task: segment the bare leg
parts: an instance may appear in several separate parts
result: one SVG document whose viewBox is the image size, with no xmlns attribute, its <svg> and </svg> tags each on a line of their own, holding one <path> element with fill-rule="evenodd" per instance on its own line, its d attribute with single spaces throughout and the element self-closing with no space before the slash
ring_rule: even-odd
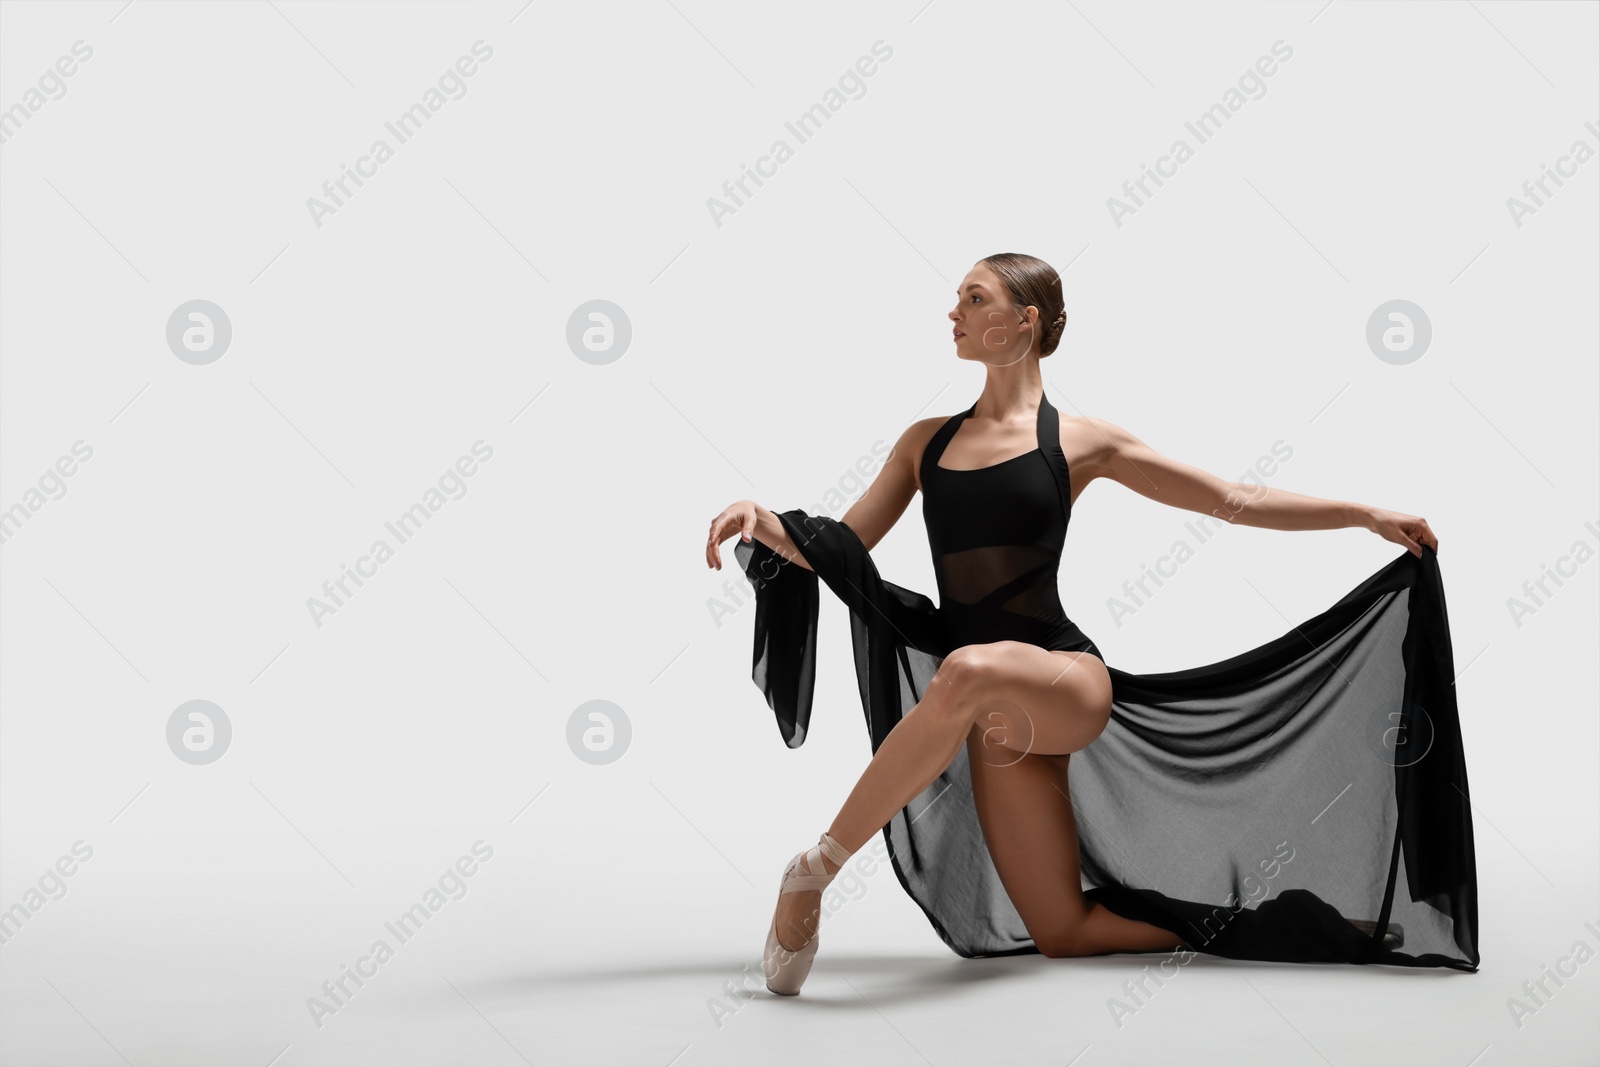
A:
<svg viewBox="0 0 1600 1067">
<path fill-rule="evenodd" d="M 828 830 L 831 835 L 854 854 L 952 762 L 970 727 L 970 718 L 962 719 L 958 689 L 948 676 L 959 674 L 956 666 L 936 674 L 922 700 L 888 733 Z M 782 894 L 777 907 L 776 920 L 779 941 L 786 949 L 799 950 L 814 936 L 821 903 L 821 892 L 811 891 Z M 824 857 L 825 870 L 833 873 L 840 868 Z"/>
<path fill-rule="evenodd" d="M 1094 656 L 1051 652 L 1027 644 L 1007 641 L 959 648 L 946 657 L 924 697 L 887 735 L 828 830 L 847 849 L 854 853 L 946 769 L 967 740 L 982 709 L 981 735 L 1010 746 L 1015 752 L 1060 757 L 1089 745 L 1103 729 L 1110 714 L 1110 681 L 1103 664 Z M 1131 940 L 1099 951 L 1140 950 L 1159 935 L 1175 944 L 1172 934 L 1095 908 L 1093 918 L 1082 900 L 1077 871 L 1077 840 L 1068 802 L 1064 827 L 1059 811 L 1033 809 L 1020 820 L 1035 832 L 1032 846 L 1043 842 L 1058 861 L 1070 852 L 1070 892 L 1078 894 L 1077 908 L 1066 911 L 1080 925 L 1090 921 L 1096 944 Z M 803 946 L 813 935 L 820 904 L 820 892 L 783 894 L 776 914 L 780 943 L 793 950 Z"/>
<path fill-rule="evenodd" d="M 978 723 L 968 737 L 968 753 L 976 807 L 989 851 L 1008 895 L 1041 953 L 1051 958 L 1172 949 L 1183 943 L 1179 936 L 1160 927 L 1122 917 L 1099 904 L 1087 903 L 1081 889 L 1078 833 L 1068 787 L 1069 756 L 1023 753 L 986 743 Z"/>
</svg>

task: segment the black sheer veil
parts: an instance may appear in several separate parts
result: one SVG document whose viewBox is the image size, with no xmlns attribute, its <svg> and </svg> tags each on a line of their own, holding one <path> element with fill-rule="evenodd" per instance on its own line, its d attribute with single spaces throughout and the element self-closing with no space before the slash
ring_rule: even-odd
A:
<svg viewBox="0 0 1600 1067">
<path fill-rule="evenodd" d="M 1135 675 L 1112 667 L 1113 715 L 1101 737 L 1071 758 L 1068 781 L 1079 828 L 1083 893 L 1118 914 L 1169 929 L 1196 951 L 1229 958 L 1478 969 L 1477 894 L 1472 823 L 1443 586 L 1436 553 L 1425 545 L 1419 558 L 1405 552 L 1321 612 L 1273 640 L 1228 659 L 1175 672 Z M 872 752 L 919 699 L 946 654 L 937 608 L 927 596 L 883 580 L 862 541 L 841 521 L 792 509 L 778 516 L 812 570 L 790 564 L 762 542 L 736 542 L 735 555 L 756 595 L 752 674 L 791 749 L 805 741 L 815 683 L 819 576 L 849 609 L 855 669 Z M 947 946 L 965 958 L 1038 952 L 998 878 L 977 820 L 964 746 L 949 767 L 883 828 L 895 873 Z M 1404 926 L 1403 948 L 1387 948 L 1379 941 L 1387 922 Z M 1370 935 L 1346 920 L 1376 921 Z"/>
</svg>

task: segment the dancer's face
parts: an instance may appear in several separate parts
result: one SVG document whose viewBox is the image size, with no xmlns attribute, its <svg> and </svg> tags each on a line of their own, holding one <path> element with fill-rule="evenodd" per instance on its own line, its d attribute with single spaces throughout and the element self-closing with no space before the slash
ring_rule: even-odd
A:
<svg viewBox="0 0 1600 1067">
<path fill-rule="evenodd" d="M 958 358 L 981 361 L 992 366 L 1004 366 L 1020 361 L 1032 348 L 1038 320 L 1038 309 L 1030 305 L 1019 310 L 1012 302 L 1002 282 L 987 265 L 979 263 L 970 270 L 959 284 L 957 306 L 948 314 L 952 322 L 955 351 Z"/>
</svg>

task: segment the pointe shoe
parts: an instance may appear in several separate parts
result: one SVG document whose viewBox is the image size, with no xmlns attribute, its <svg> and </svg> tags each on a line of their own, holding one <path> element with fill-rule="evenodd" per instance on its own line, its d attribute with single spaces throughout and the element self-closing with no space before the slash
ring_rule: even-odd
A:
<svg viewBox="0 0 1600 1067">
<path fill-rule="evenodd" d="M 1404 944 L 1404 934 L 1403 927 L 1398 923 L 1388 923 L 1380 946 L 1389 950 L 1396 950 Z M 1370 935 L 1376 930 L 1376 922 L 1368 920 L 1359 920 L 1349 919 L 1351 923 L 1363 932 Z"/>
<path fill-rule="evenodd" d="M 769 928 L 764 953 L 764 971 L 767 988 L 775 994 L 788 996 L 797 995 L 812 966 L 820 934 L 820 913 L 818 917 L 818 928 L 806 945 L 797 950 L 788 950 L 778 940 L 776 910 Z M 786 893 L 826 889 L 837 873 L 828 873 L 822 861 L 824 855 L 841 868 L 852 854 L 824 831 L 816 846 L 795 855 L 786 867 L 781 880 L 779 899 Z"/>
</svg>

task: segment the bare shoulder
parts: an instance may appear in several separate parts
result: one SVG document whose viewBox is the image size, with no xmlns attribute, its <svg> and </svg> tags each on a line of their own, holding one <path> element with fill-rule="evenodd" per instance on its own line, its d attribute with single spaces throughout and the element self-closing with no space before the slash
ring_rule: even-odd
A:
<svg viewBox="0 0 1600 1067">
<path fill-rule="evenodd" d="M 905 469 L 909 474 L 913 485 L 920 491 L 920 473 L 922 457 L 929 443 L 940 427 L 954 415 L 944 415 L 920 419 L 908 426 L 897 441 L 891 454 L 893 461 L 905 464 Z"/>
<path fill-rule="evenodd" d="M 1063 414 L 1059 416 L 1060 443 L 1072 476 L 1075 492 L 1094 478 L 1113 476 L 1113 459 L 1142 443 L 1128 431 L 1104 419 L 1084 416 L 1070 416 Z"/>
<path fill-rule="evenodd" d="M 840 519 L 857 535 L 870 552 L 903 514 L 920 487 L 918 472 L 928 442 L 943 419 L 934 418 L 916 421 L 900 434 L 885 460 L 882 469 Z"/>
</svg>

